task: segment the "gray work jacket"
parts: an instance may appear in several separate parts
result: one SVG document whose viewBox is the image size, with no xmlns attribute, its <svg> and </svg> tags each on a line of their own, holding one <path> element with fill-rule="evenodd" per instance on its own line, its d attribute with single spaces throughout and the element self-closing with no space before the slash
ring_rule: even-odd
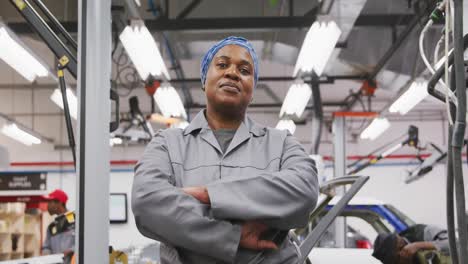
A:
<svg viewBox="0 0 468 264">
<path fill-rule="evenodd" d="M 75 241 L 75 225 L 68 226 L 67 229 L 53 235 L 50 228 L 53 228 L 54 222 L 52 222 L 47 229 L 46 237 L 42 246 L 42 254 L 59 254 L 64 252 L 68 250 L 74 251 Z"/>
<path fill-rule="evenodd" d="M 138 229 L 143 235 L 162 242 L 161 251 L 162 263 L 191 263 L 195 264 L 226 263 L 247 264 L 258 252 L 239 247 L 242 221 L 258 220 L 268 225 L 272 230 L 285 230 L 305 226 L 310 212 L 316 205 L 318 194 L 318 185 L 315 164 L 295 138 L 288 132 L 259 125 L 247 117 L 237 130 L 227 150 L 223 153 L 206 119 L 202 110 L 185 129 L 168 129 L 158 131 L 147 147 L 142 157 L 136 166 L 132 194 L 132 208 Z M 278 251 L 265 251 L 263 263 L 296 263 L 299 252 L 289 239 L 284 239 Z M 211 206 L 202 204 L 191 196 L 184 193 L 181 188 L 192 186 L 207 186 Z"/>
</svg>

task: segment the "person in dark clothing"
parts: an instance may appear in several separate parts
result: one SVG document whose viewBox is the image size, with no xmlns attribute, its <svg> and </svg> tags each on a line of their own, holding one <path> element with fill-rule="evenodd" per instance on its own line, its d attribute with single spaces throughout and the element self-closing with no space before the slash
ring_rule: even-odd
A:
<svg viewBox="0 0 468 264">
<path fill-rule="evenodd" d="M 379 234 L 374 243 L 374 249 L 373 256 L 379 260 L 384 264 L 408 264 L 419 263 L 416 256 L 418 252 L 425 250 L 437 251 L 444 255 L 448 256 L 449 250 L 447 231 L 444 229 L 429 225 L 415 225 L 397 234 Z"/>
</svg>

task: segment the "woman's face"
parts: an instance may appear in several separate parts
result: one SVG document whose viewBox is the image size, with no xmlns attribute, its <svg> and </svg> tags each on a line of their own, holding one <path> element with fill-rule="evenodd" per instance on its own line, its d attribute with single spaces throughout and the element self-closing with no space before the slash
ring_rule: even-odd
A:
<svg viewBox="0 0 468 264">
<path fill-rule="evenodd" d="M 254 66 L 253 61 L 249 53 L 245 48 L 235 45 L 227 45 L 219 50 L 213 58 L 209 67 L 205 83 L 205 89 L 208 107 L 220 112 L 235 116 L 244 114 L 246 109 L 252 98 L 254 83 Z"/>
</svg>

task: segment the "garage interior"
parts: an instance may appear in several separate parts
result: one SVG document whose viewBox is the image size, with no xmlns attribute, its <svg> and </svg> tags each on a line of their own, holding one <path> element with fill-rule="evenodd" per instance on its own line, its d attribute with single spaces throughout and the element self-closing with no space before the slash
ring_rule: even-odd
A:
<svg viewBox="0 0 468 264">
<path fill-rule="evenodd" d="M 157 241 L 144 237 L 137 229 L 130 205 L 135 165 L 156 131 L 179 126 L 183 130 L 207 104 L 200 80 L 200 60 L 212 45 L 227 36 L 243 36 L 253 44 L 259 58 L 259 79 L 247 112 L 252 119 L 269 127 L 281 127 L 290 131 L 316 161 L 320 184 L 345 175 L 369 176 L 368 180 L 350 204 L 394 208 L 409 218 L 411 223 L 421 223 L 447 228 L 447 153 L 451 152 L 449 127 L 451 119 L 445 99 L 446 90 L 441 83 L 435 85 L 436 92 L 443 95 L 443 100 L 427 93 L 428 82 L 435 76 L 422 59 L 421 52 L 436 71 L 442 67 L 446 52 L 451 50 L 456 42 L 453 38 L 445 39 L 446 23 L 441 19 L 426 27 L 434 9 L 444 1 L 424 0 L 381 1 L 377 0 L 245 0 L 231 1 L 209 0 L 108 0 L 98 3 L 82 0 L 40 0 L 79 46 L 70 48 L 79 66 L 73 71 L 68 63 L 63 69 L 67 90 L 70 119 L 65 118 L 57 71 L 61 71 L 59 59 L 51 47 L 17 8 L 13 0 L 0 2 L 0 29 L 5 28 L 45 67 L 45 75 L 29 77 L 10 66 L 4 57 L 15 58 L 0 49 L 0 129 L 13 124 L 34 136 L 40 143 L 24 144 L 0 132 L 0 178 L 12 174 L 47 178 L 36 188 L 11 188 L 0 182 L 0 238 L 6 246 L 0 247 L 0 261 L 19 261 L 26 258 L 40 258 L 45 229 L 52 218 L 45 209 L 44 201 L 33 202 L 37 198 L 59 188 L 68 195 L 67 209 L 80 215 L 79 207 L 114 195 L 110 202 L 97 202 L 90 210 L 103 211 L 106 223 L 110 215 L 101 206 L 116 206 L 117 219 L 108 224 L 83 222 L 95 226 L 109 246 L 128 255 L 128 263 L 159 263 L 159 247 Z M 365 240 L 361 263 L 381 263 L 370 257 L 374 241 L 378 234 L 378 216 L 370 212 L 345 210 L 332 227 L 326 231 L 318 247 L 331 248 L 358 248 Z M 312 73 L 296 73 L 295 67 L 312 25 L 317 22 L 337 26 L 339 33 L 324 61 L 324 67 Z M 153 65 L 160 62 L 152 56 L 160 56 L 167 73 L 143 75 L 126 48 L 121 33 L 128 27 L 146 27 L 157 45 L 157 50 L 147 51 Z M 87 19 L 98 23 L 88 39 L 86 43 L 104 43 L 103 47 L 87 46 L 88 56 L 94 52 L 98 58 L 87 60 L 95 66 L 86 70 L 80 62 L 84 55 L 77 52 L 85 42 L 79 36 L 81 19 L 92 14 L 90 7 L 112 7 Z M 413 89 L 419 98 L 411 109 L 397 110 L 394 103 Z M 91 159 L 102 151 L 107 166 L 84 168 L 82 151 L 86 152 Z M 291 104 L 305 104 L 298 114 L 286 109 L 287 93 L 303 84 L 307 85 L 303 95 L 288 95 Z M 313 263 L 337 263 L 326 257 L 326 253 L 314 248 L 309 257 Z M 18 232 L 9 230 L 12 216 L 18 213 L 27 223 Z M 91 79 L 86 97 L 80 91 L 78 76 L 85 71 Z M 102 92 L 96 92 L 96 98 L 107 98 L 101 105 L 89 99 L 99 81 L 107 86 Z M 468 5 L 465 0 L 462 7 L 464 37 L 468 30 Z M 466 146 L 462 144 L 462 178 L 466 188 Z M 376 121 L 385 122 L 383 131 L 364 131 Z M 17 232 L 23 240 L 19 250 L 12 250 L 12 244 Z M 164 104 L 174 89 L 180 99 L 171 105 Z M 111 20 L 108 37 L 99 35 L 107 19 Z M 83 244 L 83 258 L 105 256 L 110 252 L 86 255 L 88 248 Z M 316 49 L 327 44 L 325 38 L 310 40 Z M 350 243 L 346 235 L 361 237 L 359 245 Z M 40 15 L 55 32 L 55 25 L 41 11 Z M 459 199 L 459 186 L 454 187 L 451 199 Z M 109 121 L 117 122 L 114 130 L 108 134 Z M 166 97 L 156 98 L 163 88 L 167 89 Z M 95 239 L 86 232 L 81 242 Z M 448 74 L 440 79 L 456 84 Z M 70 134 L 72 130 L 76 146 L 71 148 Z M 111 101 L 106 94 L 110 89 L 116 96 Z M 89 145 L 79 145 L 85 134 Z M 464 67 L 464 83 L 466 89 L 468 76 Z M 457 210 L 456 227 L 462 221 Z M 70 46 L 71 42 L 60 36 L 65 45 Z M 82 103 L 83 98 L 88 98 L 91 106 Z M 34 211 L 37 217 L 28 216 L 28 211 Z M 89 110 L 83 119 L 83 106 Z M 85 122 L 89 131 L 82 132 Z M 399 228 L 384 230 L 395 233 Z M 32 3 L 37 11 L 39 3 Z M 98 51 L 111 51 L 103 55 Z"/>
</svg>

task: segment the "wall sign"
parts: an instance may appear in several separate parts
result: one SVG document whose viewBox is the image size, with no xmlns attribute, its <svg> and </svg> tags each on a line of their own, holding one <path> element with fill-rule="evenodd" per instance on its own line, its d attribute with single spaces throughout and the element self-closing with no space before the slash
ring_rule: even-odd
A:
<svg viewBox="0 0 468 264">
<path fill-rule="evenodd" d="M 0 172 L 0 191 L 45 191 L 47 186 L 46 187 L 47 177 L 47 173 L 43 172 Z"/>
</svg>

